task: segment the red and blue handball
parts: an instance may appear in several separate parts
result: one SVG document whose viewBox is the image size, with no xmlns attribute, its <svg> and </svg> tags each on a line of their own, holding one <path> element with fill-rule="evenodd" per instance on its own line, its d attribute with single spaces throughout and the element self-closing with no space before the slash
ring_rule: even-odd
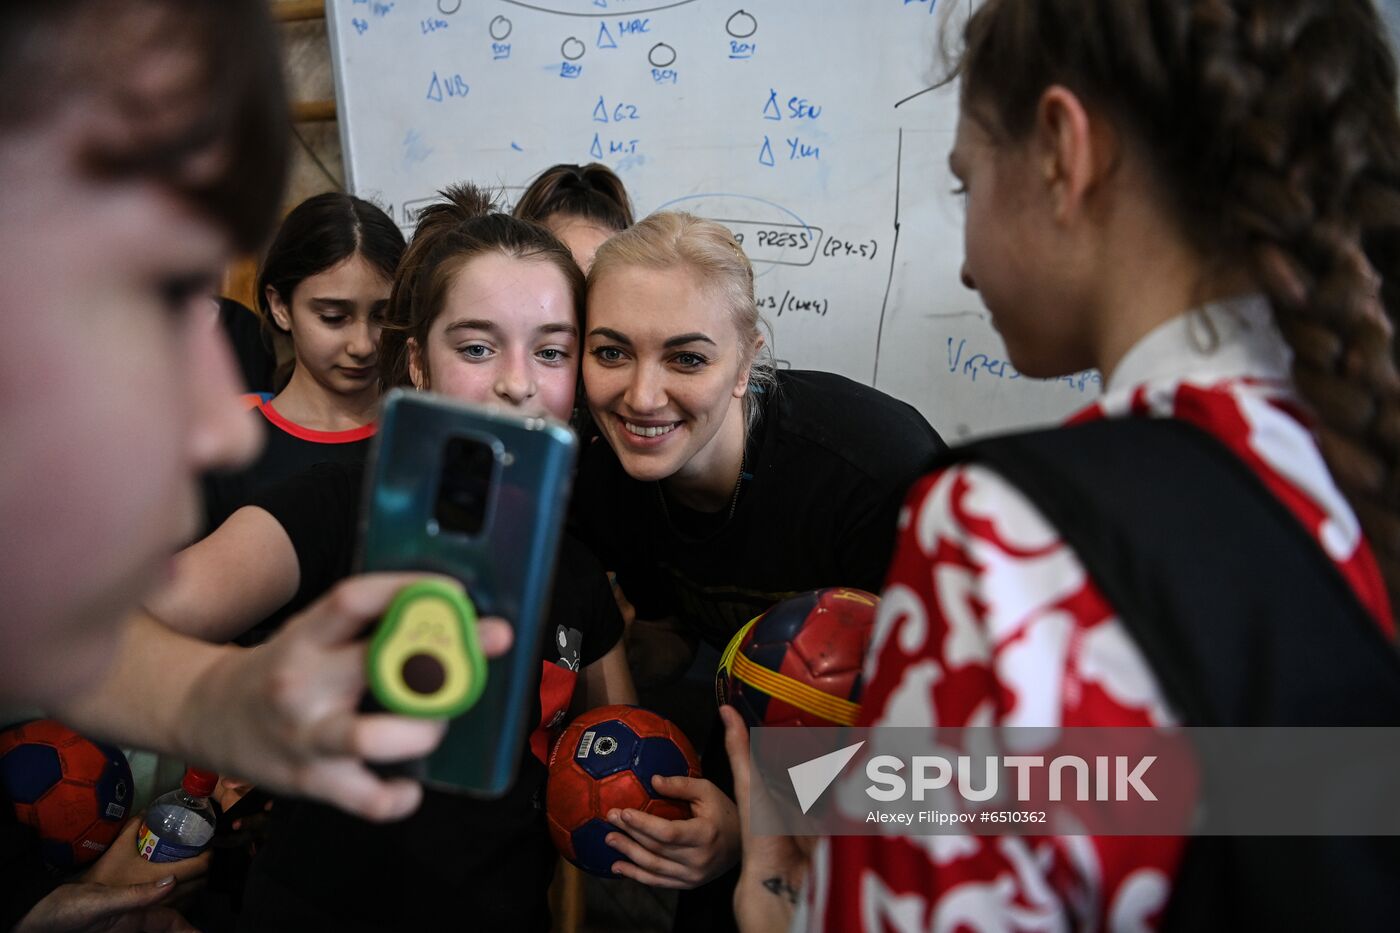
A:
<svg viewBox="0 0 1400 933">
<path fill-rule="evenodd" d="M 859 713 L 863 665 L 880 599 L 865 591 L 849 588 L 827 588 L 799 594 L 774 605 L 738 631 L 725 650 L 714 680 L 717 702 L 734 706 L 749 726 L 853 726 Z"/>
<path fill-rule="evenodd" d="M 133 797 L 132 773 L 126 758 L 117 747 L 92 742 L 61 723 L 51 720 L 34 720 L 0 731 L 0 791 L 13 807 L 18 821 L 36 830 L 42 859 L 55 868 L 68 869 L 94 861 L 117 838 L 127 820 Z"/>
<path fill-rule="evenodd" d="M 604 877 L 613 877 L 612 864 L 629 859 L 603 841 L 609 833 L 619 831 L 605 819 L 610 810 L 636 809 L 668 820 L 690 819 L 690 804 L 658 795 L 652 787 L 653 776 L 700 776 L 697 756 L 688 740 L 675 725 L 655 714 L 633 706 L 613 705 L 595 709 L 579 717 L 565 729 L 551 753 L 546 796 L 547 821 L 551 837 L 561 854 L 580 869 Z"/>
</svg>

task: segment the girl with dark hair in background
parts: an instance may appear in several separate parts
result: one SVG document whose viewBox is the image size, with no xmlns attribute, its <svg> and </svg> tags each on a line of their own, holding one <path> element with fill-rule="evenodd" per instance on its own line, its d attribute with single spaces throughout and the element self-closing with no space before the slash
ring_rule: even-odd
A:
<svg viewBox="0 0 1400 933">
<path fill-rule="evenodd" d="M 1103 398 L 1060 429 L 980 444 L 912 489 L 873 640 L 860 724 L 874 726 L 1393 726 L 1400 717 L 1391 607 L 1400 585 L 1400 419 L 1393 322 L 1400 305 L 1400 136 L 1396 66 L 1371 0 L 989 0 L 970 18 L 960 64 L 961 116 L 949 163 L 966 191 L 965 283 L 980 292 L 1018 370 L 1044 378 L 1097 366 L 1106 378 Z M 807 863 L 790 840 L 748 838 L 736 908 L 746 930 L 765 930 L 810 929 L 1395 929 L 1399 864 L 1393 837 L 923 836 L 826 837 Z M 750 784 L 743 729 L 725 710 L 741 800 Z"/>
<path fill-rule="evenodd" d="M 385 212 L 364 200 L 338 191 L 310 197 L 288 213 L 263 262 L 257 282 L 258 300 L 264 321 L 290 336 L 294 357 L 290 380 L 275 397 L 245 396 L 268 438 L 257 461 L 241 471 L 212 475 L 205 485 L 207 530 L 215 528 L 259 490 L 321 462 L 362 462 L 368 450 L 379 396 L 378 345 L 380 328 L 395 270 L 406 245 L 402 234 Z"/>
<path fill-rule="evenodd" d="M 629 197 L 621 179 L 604 165 L 597 163 L 582 165 L 563 163 L 547 168 L 530 185 L 515 206 L 513 213 L 517 217 L 543 224 L 567 246 L 584 273 L 588 272 L 598 247 L 612 235 L 632 225 L 633 213 Z"/>
</svg>

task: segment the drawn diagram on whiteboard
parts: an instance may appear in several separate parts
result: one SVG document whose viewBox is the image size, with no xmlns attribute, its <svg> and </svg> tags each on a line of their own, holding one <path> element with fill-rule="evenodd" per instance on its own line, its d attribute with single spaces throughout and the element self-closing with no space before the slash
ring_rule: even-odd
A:
<svg viewBox="0 0 1400 933">
<path fill-rule="evenodd" d="M 730 228 L 752 262 L 791 266 L 809 266 L 816 259 L 823 240 L 823 229 L 811 225 L 789 209 L 765 199 L 747 195 L 728 193 L 708 193 L 679 197 L 659 205 L 656 210 L 681 210 L 721 223 Z"/>
<path fill-rule="evenodd" d="M 655 3 L 641 8 L 637 8 L 619 0 L 534 0 L 530 3 L 523 0 L 501 0 L 501 2 L 540 12 L 572 17 L 601 18 L 621 15 L 632 16 L 646 14 L 688 5 L 697 0 L 677 0 Z M 460 4 L 460 0 L 451 1 Z"/>
<path fill-rule="evenodd" d="M 735 38 L 742 39 L 752 37 L 756 32 L 758 27 L 757 20 L 750 14 L 741 9 L 730 16 L 726 23 L 726 30 L 729 35 Z"/>
<path fill-rule="evenodd" d="M 413 0 L 328 0 L 347 187 L 379 192 L 408 231 L 438 190 L 466 177 L 497 190 L 525 184 L 548 164 L 600 161 L 622 177 L 639 215 L 675 207 L 721 223 L 733 232 L 754 265 L 756 303 L 773 326 L 773 342 L 794 366 L 827 370 L 867 382 L 913 403 L 950 436 L 1058 419 L 1098 388 L 1092 375 L 1045 385 L 1016 373 L 977 296 L 960 285 L 964 212 L 945 163 L 957 122 L 957 88 L 935 88 L 940 10 L 950 18 L 970 13 L 975 0 L 914 0 L 879 4 L 832 0 L 764 4 L 753 0 Z"/>
<path fill-rule="evenodd" d="M 657 43 L 649 50 L 648 59 L 652 66 L 656 68 L 668 68 L 675 63 L 677 56 L 676 49 L 665 43 Z"/>
<path fill-rule="evenodd" d="M 775 166 L 775 162 L 769 137 L 765 135 L 763 143 L 760 149 L 759 160 L 760 164 L 771 168 Z"/>
</svg>

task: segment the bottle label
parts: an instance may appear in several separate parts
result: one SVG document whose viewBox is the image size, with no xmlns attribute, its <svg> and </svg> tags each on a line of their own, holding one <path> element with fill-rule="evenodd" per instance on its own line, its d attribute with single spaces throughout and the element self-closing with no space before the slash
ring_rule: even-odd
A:
<svg viewBox="0 0 1400 933">
<path fill-rule="evenodd" d="M 184 845 L 161 839 L 143 822 L 138 833 L 137 842 L 138 852 L 141 857 L 151 862 L 159 863 L 183 860 L 198 855 L 205 847 Z"/>
</svg>

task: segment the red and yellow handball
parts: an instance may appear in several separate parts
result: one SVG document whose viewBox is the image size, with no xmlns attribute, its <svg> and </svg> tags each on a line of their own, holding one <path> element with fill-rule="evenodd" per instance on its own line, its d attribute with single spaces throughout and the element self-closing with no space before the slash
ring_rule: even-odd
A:
<svg viewBox="0 0 1400 933">
<path fill-rule="evenodd" d="M 723 653 L 715 681 L 716 701 L 734 706 L 749 726 L 853 726 L 860 709 L 861 673 L 880 599 L 867 591 L 850 588 L 827 588 L 799 594 L 772 606 L 737 632 Z"/>
</svg>

